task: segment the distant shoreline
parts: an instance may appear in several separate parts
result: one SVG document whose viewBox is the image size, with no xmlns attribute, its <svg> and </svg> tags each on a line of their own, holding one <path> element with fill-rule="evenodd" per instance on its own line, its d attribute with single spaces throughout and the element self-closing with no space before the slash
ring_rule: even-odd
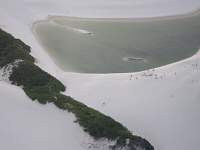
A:
<svg viewBox="0 0 200 150">
<path fill-rule="evenodd" d="M 69 16 L 53 15 L 48 15 L 47 20 L 61 19 L 64 18 L 70 20 L 79 20 L 86 21 L 90 20 L 101 21 L 130 21 L 139 22 L 152 21 L 156 21 L 173 20 L 192 17 L 199 15 L 200 15 L 200 8 L 194 11 L 182 14 L 173 15 L 167 16 L 153 17 L 149 17 L 133 18 L 129 17 L 125 18 L 127 17 L 122 18 L 118 17 L 120 18 L 103 18 L 83 17 Z M 34 24 L 41 21 L 42 20 L 38 20 L 33 23 Z"/>
<path fill-rule="evenodd" d="M 200 15 L 200 8 L 194 11 L 182 14 L 172 15 L 168 16 L 154 17 L 150 17 L 134 18 L 129 17 L 125 18 L 102 18 L 82 17 L 71 16 L 53 15 L 49 15 L 45 18 L 47 19 L 37 20 L 32 23 L 32 31 L 34 30 L 34 26 L 38 23 L 59 19 L 66 18 L 64 19 L 71 20 L 75 20 L 90 21 L 88 20 L 97 21 L 117 21 L 115 22 L 122 21 L 128 21 L 139 22 L 143 22 L 160 21 L 171 20 L 182 19 L 192 17 L 196 17 L 194 16 Z"/>
</svg>

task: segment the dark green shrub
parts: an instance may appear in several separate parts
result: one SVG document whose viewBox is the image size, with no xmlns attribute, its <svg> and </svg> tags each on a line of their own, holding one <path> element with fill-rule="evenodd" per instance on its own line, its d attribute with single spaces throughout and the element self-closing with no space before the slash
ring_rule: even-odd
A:
<svg viewBox="0 0 200 150">
<path fill-rule="evenodd" d="M 30 51 L 30 47 L 22 42 L 21 40 L 17 39 L 16 39 L 11 35 L 5 32 L 0 29 L 0 67 L 2 67 L 8 64 L 13 62 L 18 59 L 25 60 L 30 62 L 34 62 L 34 58 L 30 55 L 29 56 Z"/>
</svg>

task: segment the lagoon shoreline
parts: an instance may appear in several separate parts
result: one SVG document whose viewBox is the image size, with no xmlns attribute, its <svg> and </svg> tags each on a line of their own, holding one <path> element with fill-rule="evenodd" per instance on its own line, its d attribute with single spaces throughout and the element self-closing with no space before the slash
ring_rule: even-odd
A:
<svg viewBox="0 0 200 150">
<path fill-rule="evenodd" d="M 43 48 L 43 49 L 48 51 L 46 46 L 42 45 L 41 41 L 40 40 L 37 36 L 37 32 L 36 34 L 35 29 L 40 23 L 46 23 L 48 22 L 57 25 L 57 24 L 67 28 L 69 27 L 68 26 L 66 25 L 58 24 L 60 23 L 55 21 L 59 20 L 74 21 L 95 21 L 100 22 L 104 21 L 107 22 L 111 22 L 115 23 L 115 21 L 117 22 L 121 22 L 126 21 L 131 23 L 138 22 L 158 22 L 156 21 L 160 22 L 168 20 L 171 21 L 179 19 L 185 19 L 193 17 L 200 15 L 200 9 L 197 10 L 192 12 L 193 13 L 188 13 L 180 15 L 169 16 L 163 17 L 145 18 L 136 19 L 132 18 L 82 18 L 78 17 L 60 16 L 49 16 L 48 15 L 47 20 L 41 20 L 35 21 L 32 25 L 32 32 L 37 40 Z M 175 64 L 179 62 L 179 61 L 183 61 L 188 58 L 193 56 L 192 54 L 191 56 L 181 59 L 177 61 L 166 64 L 156 67 L 157 68 L 164 67 L 171 64 Z M 84 74 L 115 74 L 128 73 L 129 71 L 127 72 L 122 72 L 102 73 L 85 73 L 81 72 Z M 138 71 L 134 71 L 134 73 L 138 72 L 142 72 L 146 70 L 145 68 L 144 70 Z M 199 52 L 199 47 L 194 54 L 194 55 Z M 56 63 L 57 67 L 61 67 L 57 64 Z M 59 68 L 65 72 L 65 70 Z M 75 71 L 74 73 L 80 73 Z M 81 27 L 79 30 L 82 30 Z M 73 27 L 71 27 L 69 26 L 71 28 L 73 29 Z M 152 69 L 155 68 L 154 66 Z M 71 71 L 66 71 L 69 72 Z M 77 29 L 78 31 L 78 27 Z M 132 72 L 131 70 L 130 72 Z M 77 28 L 74 28 L 75 29 Z"/>
<path fill-rule="evenodd" d="M 200 9 L 198 9 L 196 10 L 182 14 L 178 14 L 166 16 L 162 16 L 148 17 L 130 17 L 110 17 L 106 18 L 96 17 L 85 17 L 71 16 L 65 15 L 67 16 L 57 15 L 48 15 L 46 19 L 44 20 L 48 20 L 61 19 L 63 18 L 69 20 L 73 20 L 90 21 L 88 20 L 97 21 L 127 21 L 140 22 L 151 21 L 174 20 L 178 19 L 187 18 L 199 15 L 200 13 Z M 33 25 L 38 22 L 42 21 L 40 20 L 33 22 Z"/>
</svg>

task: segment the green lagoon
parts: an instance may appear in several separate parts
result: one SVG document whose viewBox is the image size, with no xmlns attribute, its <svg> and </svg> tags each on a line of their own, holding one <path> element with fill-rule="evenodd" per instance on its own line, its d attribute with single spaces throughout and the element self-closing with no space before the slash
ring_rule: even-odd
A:
<svg viewBox="0 0 200 150">
<path fill-rule="evenodd" d="M 119 73 L 140 71 L 165 65 L 187 58 L 195 54 L 200 47 L 200 14 L 198 13 L 194 15 L 178 17 L 154 19 L 137 19 L 139 20 L 131 19 L 86 19 L 67 17 L 51 17 L 46 20 L 34 23 L 33 30 L 37 39 L 59 67 L 65 71 L 71 72 L 90 73 Z"/>
</svg>

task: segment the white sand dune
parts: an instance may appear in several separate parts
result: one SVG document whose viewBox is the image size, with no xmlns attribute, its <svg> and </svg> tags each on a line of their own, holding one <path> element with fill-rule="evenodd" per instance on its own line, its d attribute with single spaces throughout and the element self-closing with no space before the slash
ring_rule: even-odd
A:
<svg viewBox="0 0 200 150">
<path fill-rule="evenodd" d="M 75 98 L 80 100 L 86 104 L 101 111 L 102 112 L 111 116 L 125 125 L 133 132 L 146 138 L 154 145 L 156 149 L 163 150 L 180 150 L 196 149 L 200 148 L 199 138 L 200 130 L 198 129 L 200 124 L 200 103 L 199 99 L 200 95 L 199 91 L 200 89 L 200 56 L 199 54 L 190 59 L 173 65 L 171 65 L 161 68 L 146 71 L 138 73 L 133 73 L 109 75 L 82 75 L 66 73 L 63 77 L 63 81 L 69 86 L 66 94 L 71 95 Z"/>
<path fill-rule="evenodd" d="M 10 85 L 1 81 L 0 84 L 0 97 L 1 95 L 0 104 L 0 116 L 1 120 L 0 129 L 0 149 L 8 150 L 15 149 L 17 150 L 22 149 L 34 150 L 37 149 L 46 149 L 53 150 L 57 149 L 62 150 L 66 149 L 66 147 L 70 149 L 74 149 L 74 148 L 78 150 L 83 149 L 80 145 L 84 138 L 84 133 L 78 125 L 72 122 L 76 119 L 72 114 L 68 114 L 67 112 L 59 110 L 53 105 L 41 105 L 36 102 L 32 102 L 24 93 L 21 89 L 15 86 Z M 69 133 L 71 136 L 70 138 Z"/>
<path fill-rule="evenodd" d="M 76 120 L 74 115 L 65 111 L 59 109 L 52 104 L 42 105 L 29 99 L 22 90 L 18 87 L 9 84 L 2 81 L 0 81 L 0 97 L 1 95 L 0 104 L 0 117 L 1 121 L 0 126 L 0 149 L 5 150 L 10 150 L 14 149 L 19 150 L 57 150 L 64 150 L 68 149 L 73 150 L 95 150 L 104 149 L 110 142 L 103 140 L 98 141 L 94 141 L 90 136 L 86 134 L 78 124 L 73 122 Z"/>
<path fill-rule="evenodd" d="M 68 86 L 66 94 L 70 95 L 90 106 L 99 110 L 121 122 L 137 134 L 146 138 L 159 150 L 193 150 L 200 149 L 199 135 L 200 117 L 200 103 L 199 99 L 200 95 L 200 54 L 198 53 L 193 57 L 183 61 L 153 70 L 137 73 L 99 75 L 91 74 L 65 73 L 58 68 L 42 48 L 32 34 L 31 27 L 34 21 L 43 19 L 49 15 L 61 15 L 83 17 L 112 18 L 110 17 L 127 18 L 150 17 L 175 15 L 194 11 L 200 7 L 200 0 L 114 0 L 105 1 L 99 0 L 60 0 L 59 2 L 54 0 L 45 0 L 41 1 L 37 0 L 0 0 L 0 19 L 4 29 L 22 40 L 32 47 L 32 55 L 37 58 L 37 64 L 44 69 L 64 82 Z M 0 149 L 9 150 L 13 148 L 24 150 L 29 149 L 23 145 L 25 140 L 30 147 L 39 149 L 40 146 L 47 150 L 59 145 L 61 150 L 68 145 L 72 149 L 80 150 L 76 143 L 71 142 L 65 133 L 70 132 L 70 137 L 78 139 L 76 135 L 83 136 L 82 130 L 68 122 L 68 120 L 73 120 L 73 116 L 69 116 L 50 105 L 44 106 L 31 102 L 23 93 L 21 89 L 4 84 L 0 84 L 1 107 L 0 112 L 0 117 L 3 118 L 0 125 Z M 38 135 L 42 136 L 38 139 L 48 138 L 42 142 L 36 140 Z M 50 125 L 47 131 L 45 123 Z M 19 134 L 22 135 L 20 139 L 17 138 Z M 78 142 L 80 145 L 82 137 Z M 50 135 L 48 131 L 52 131 Z"/>
</svg>

